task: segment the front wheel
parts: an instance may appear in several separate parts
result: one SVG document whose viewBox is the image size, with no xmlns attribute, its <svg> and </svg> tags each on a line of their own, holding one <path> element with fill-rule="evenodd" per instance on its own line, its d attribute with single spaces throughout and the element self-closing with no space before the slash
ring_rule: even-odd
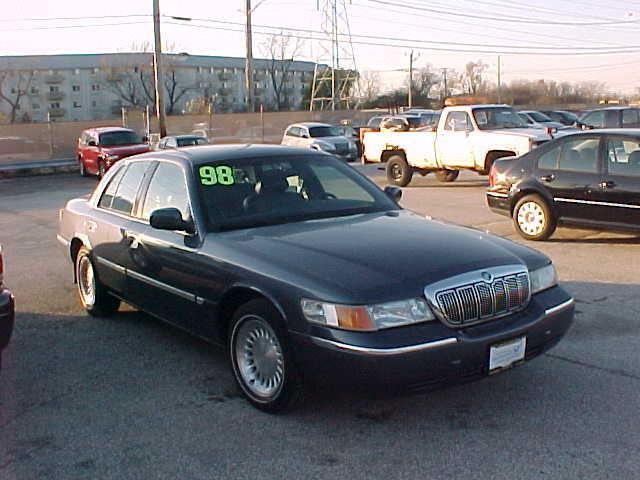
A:
<svg viewBox="0 0 640 480">
<path fill-rule="evenodd" d="M 393 155 L 388 158 L 386 169 L 386 175 L 389 182 L 397 186 L 404 187 L 410 183 L 413 175 L 413 170 L 402 155 Z"/>
<path fill-rule="evenodd" d="M 556 227 L 556 220 L 551 209 L 545 200 L 537 195 L 527 195 L 519 200 L 516 205 L 513 212 L 513 219 L 515 227 L 519 234 L 525 239 L 536 241 L 548 239 L 553 233 Z"/>
<path fill-rule="evenodd" d="M 104 285 L 99 280 L 96 275 L 93 262 L 90 255 L 90 251 L 85 247 L 81 247 L 77 255 L 75 264 L 77 285 L 80 302 L 85 309 L 90 315 L 98 317 L 106 317 L 114 314 L 119 308 L 120 304 L 120 300 L 112 296 Z"/>
<path fill-rule="evenodd" d="M 259 409 L 272 413 L 281 412 L 291 407 L 300 396 L 302 386 L 287 343 L 287 335 L 281 316 L 273 306 L 265 300 L 258 299 L 249 302 L 238 309 L 232 318 L 228 346 L 231 363 L 236 382 L 249 402 Z"/>
<path fill-rule="evenodd" d="M 444 169 L 446 170 L 440 170 L 435 172 L 435 175 L 438 181 L 443 182 L 452 182 L 456 180 L 459 174 L 459 170 L 448 170 Z"/>
</svg>

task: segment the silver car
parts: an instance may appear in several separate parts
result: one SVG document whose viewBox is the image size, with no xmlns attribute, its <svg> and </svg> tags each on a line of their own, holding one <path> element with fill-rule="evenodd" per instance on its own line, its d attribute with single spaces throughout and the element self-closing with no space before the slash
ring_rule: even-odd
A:
<svg viewBox="0 0 640 480">
<path fill-rule="evenodd" d="M 323 123 L 308 122 L 304 123 L 291 124 L 285 131 L 281 144 L 289 146 L 308 148 L 327 152 L 347 161 L 354 161 L 357 157 L 357 146 L 354 140 L 346 137 L 342 134 L 342 130 L 338 127 Z"/>
</svg>

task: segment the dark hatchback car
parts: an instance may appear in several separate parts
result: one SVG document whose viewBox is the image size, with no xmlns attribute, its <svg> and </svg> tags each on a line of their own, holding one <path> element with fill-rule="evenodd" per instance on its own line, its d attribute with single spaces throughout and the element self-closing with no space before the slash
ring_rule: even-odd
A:
<svg viewBox="0 0 640 480">
<path fill-rule="evenodd" d="M 578 126 L 585 129 L 608 128 L 631 128 L 635 129 L 640 128 L 640 109 L 629 107 L 606 107 L 608 108 L 596 109 L 586 113 L 578 120 Z"/>
<path fill-rule="evenodd" d="M 541 112 L 549 117 L 554 121 L 561 123 L 566 126 L 573 126 L 577 125 L 579 120 L 577 115 L 571 112 L 563 110 L 541 110 Z"/>
<path fill-rule="evenodd" d="M 640 231 L 640 130 L 613 130 L 592 130 L 565 136 L 550 142 L 518 158 L 496 161 L 490 173 L 490 186 L 486 194 L 489 207 L 495 212 L 512 217 L 516 229 L 521 236 L 530 240 L 543 240 L 552 235 L 558 223 L 572 224 L 595 228 Z"/>
<path fill-rule="evenodd" d="M 528 360 L 555 345 L 571 325 L 574 313 L 573 299 L 557 282 L 554 267 L 546 256 L 512 242 L 470 229 L 434 222 L 397 206 L 400 190 L 389 186 L 385 194 L 374 183 L 330 154 L 282 146 L 211 146 L 142 155 L 121 163 L 102 181 L 89 199 L 72 199 L 60 213 L 60 240 L 74 265 L 80 300 L 91 315 L 114 314 L 122 300 L 208 340 L 226 346 L 235 379 L 249 402 L 266 411 L 281 411 L 297 397 L 304 381 L 341 377 L 384 386 L 421 386 L 488 375 Z"/>
<path fill-rule="evenodd" d="M 2 365 L 2 351 L 8 346 L 13 330 L 15 318 L 15 306 L 14 297 L 10 291 L 3 285 L 3 276 L 4 266 L 1 245 L 0 247 L 0 369 Z"/>
</svg>

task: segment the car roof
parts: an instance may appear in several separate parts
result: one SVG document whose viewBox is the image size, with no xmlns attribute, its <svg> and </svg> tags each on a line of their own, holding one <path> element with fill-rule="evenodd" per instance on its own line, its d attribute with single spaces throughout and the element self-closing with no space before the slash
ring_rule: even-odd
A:
<svg viewBox="0 0 640 480">
<path fill-rule="evenodd" d="M 128 128 L 122 127 L 107 126 L 105 127 L 95 127 L 84 130 L 86 131 L 90 131 L 100 133 L 112 132 L 121 131 L 132 132 L 133 130 Z"/>
<path fill-rule="evenodd" d="M 180 139 L 197 138 L 206 138 L 202 136 L 195 134 L 182 134 L 180 135 L 169 135 L 165 137 L 163 137 L 163 139 L 172 138 Z"/>
<path fill-rule="evenodd" d="M 177 161 L 187 165 L 197 165 L 208 162 L 226 160 L 230 160 L 250 158 L 259 158 L 295 156 L 310 156 L 327 155 L 319 151 L 306 148 L 292 147 L 279 145 L 257 144 L 225 144 L 223 145 L 211 145 L 195 146 L 184 149 L 172 150 L 160 150 L 137 155 L 127 161 L 148 160 L 161 160 L 163 159 Z"/>
<path fill-rule="evenodd" d="M 639 109 L 639 107 L 636 107 L 627 105 L 625 106 L 620 106 L 604 107 L 596 108 L 589 111 L 604 111 L 608 110 L 615 111 L 629 109 Z"/>
<path fill-rule="evenodd" d="M 330 127 L 331 125 L 326 123 L 314 122 L 300 122 L 302 123 L 297 123 L 293 124 L 286 128 L 295 127 L 304 127 L 308 128 L 317 127 Z"/>
</svg>

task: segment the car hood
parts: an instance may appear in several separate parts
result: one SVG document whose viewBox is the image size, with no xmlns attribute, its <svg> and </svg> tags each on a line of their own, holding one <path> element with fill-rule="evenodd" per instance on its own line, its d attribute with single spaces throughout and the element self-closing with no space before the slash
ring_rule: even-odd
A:
<svg viewBox="0 0 640 480">
<path fill-rule="evenodd" d="M 536 141 L 548 140 L 551 138 L 546 133 L 543 128 L 535 128 L 517 128 L 497 129 L 492 131 L 497 133 L 509 135 L 517 137 L 526 137 L 534 139 Z"/>
<path fill-rule="evenodd" d="M 333 137 L 315 137 L 311 138 L 312 141 L 321 142 L 327 143 L 333 145 L 344 143 L 350 143 L 354 141 L 344 136 L 335 136 Z"/>
<path fill-rule="evenodd" d="M 111 155 L 117 155 L 123 157 L 129 156 L 150 151 L 150 146 L 146 144 L 131 144 L 133 145 L 110 146 L 105 146 L 100 149 L 105 153 Z"/>
<path fill-rule="evenodd" d="M 535 269 L 548 263 L 547 257 L 530 249 L 480 231 L 430 220 L 408 211 L 388 212 L 310 221 L 214 234 L 209 235 L 205 241 L 204 250 L 214 256 L 230 257 L 231 263 L 243 265 L 260 275 L 278 279 L 327 300 L 351 303 L 387 301 L 421 295 L 425 285 L 465 272 L 494 266 L 520 264 Z"/>
</svg>

